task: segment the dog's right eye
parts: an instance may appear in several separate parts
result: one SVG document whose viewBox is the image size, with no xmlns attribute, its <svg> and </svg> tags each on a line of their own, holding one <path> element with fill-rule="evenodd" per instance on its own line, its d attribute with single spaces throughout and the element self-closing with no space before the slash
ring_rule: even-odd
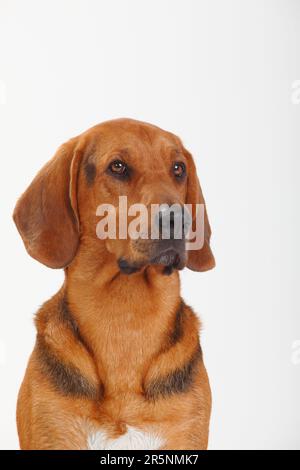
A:
<svg viewBox="0 0 300 470">
<path fill-rule="evenodd" d="M 125 177 L 128 176 L 129 171 L 128 167 L 125 163 L 120 160 L 115 160 L 110 163 L 108 168 L 109 172 L 115 176 L 121 177 Z"/>
</svg>

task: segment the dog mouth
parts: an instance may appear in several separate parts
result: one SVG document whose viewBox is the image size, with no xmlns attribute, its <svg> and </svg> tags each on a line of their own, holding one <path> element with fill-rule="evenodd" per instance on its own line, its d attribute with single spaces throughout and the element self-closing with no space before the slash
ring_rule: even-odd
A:
<svg viewBox="0 0 300 470">
<path fill-rule="evenodd" d="M 152 257 L 146 262 L 140 264 L 132 263 L 123 258 L 119 259 L 118 263 L 121 273 L 126 274 L 131 274 L 139 271 L 148 265 L 159 265 L 164 267 L 163 273 L 169 275 L 175 270 L 181 270 L 185 267 L 185 263 L 186 259 L 185 251 L 181 250 L 177 250 L 172 247 L 163 250 L 156 254 Z"/>
<path fill-rule="evenodd" d="M 180 270 L 184 268 L 185 264 L 185 258 L 182 253 L 179 252 L 173 249 L 166 249 L 168 250 L 162 252 L 156 256 L 151 260 L 151 264 L 154 264 L 161 265 L 165 266 L 164 270 L 164 274 L 169 275 L 174 271 L 172 270 Z"/>
<path fill-rule="evenodd" d="M 158 264 L 166 266 L 170 266 L 177 267 L 180 263 L 180 254 L 176 251 L 173 249 L 167 249 L 167 250 L 160 253 L 150 260 L 151 265 L 152 264 Z"/>
</svg>

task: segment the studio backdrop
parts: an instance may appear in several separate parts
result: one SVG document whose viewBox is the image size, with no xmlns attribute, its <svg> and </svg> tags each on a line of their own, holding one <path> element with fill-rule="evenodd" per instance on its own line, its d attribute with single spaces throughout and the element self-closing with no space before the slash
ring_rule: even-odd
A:
<svg viewBox="0 0 300 470">
<path fill-rule="evenodd" d="M 63 271 L 48 269 L 28 256 L 11 218 L 15 203 L 37 172 L 52 156 L 59 145 L 93 125 L 109 119 L 127 117 L 153 123 L 178 135 L 194 157 L 209 211 L 212 234 L 211 242 L 216 260 L 216 269 L 198 274 L 186 269 L 181 273 L 183 298 L 198 312 L 202 322 L 201 343 L 211 385 L 213 401 L 209 443 L 209 449 L 300 449 L 300 302 L 299 298 L 300 258 L 299 190 L 300 158 L 300 2 L 296 0 L 62 0 L 43 1 L 0 0 L 0 105 L 1 203 L 0 430 L 0 449 L 15 449 L 19 447 L 15 418 L 17 395 L 35 339 L 34 314 L 42 303 L 57 291 L 63 282 Z"/>
</svg>

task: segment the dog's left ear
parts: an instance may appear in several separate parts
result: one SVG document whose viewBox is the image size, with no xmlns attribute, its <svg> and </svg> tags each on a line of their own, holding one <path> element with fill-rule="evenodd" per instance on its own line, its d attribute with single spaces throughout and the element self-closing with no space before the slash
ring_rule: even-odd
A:
<svg viewBox="0 0 300 470">
<path fill-rule="evenodd" d="M 215 268 L 215 260 L 210 245 L 211 230 L 206 209 L 205 202 L 197 174 L 195 165 L 191 154 L 185 150 L 184 153 L 188 161 L 188 178 L 187 187 L 186 204 L 191 204 L 193 209 L 192 218 L 192 222 L 193 230 L 195 230 L 196 218 L 196 213 L 195 204 L 204 204 L 204 243 L 201 249 L 195 250 L 188 250 L 188 256 L 187 267 L 194 271 L 206 271 Z"/>
<path fill-rule="evenodd" d="M 78 170 L 81 158 L 81 151 L 76 148 L 77 140 L 75 137 L 59 148 L 55 155 L 40 171 L 16 204 L 13 217 L 28 253 L 35 259 L 51 268 L 63 268 L 70 264 L 76 253 L 79 241 L 79 223 L 77 211 L 77 184 Z"/>
</svg>

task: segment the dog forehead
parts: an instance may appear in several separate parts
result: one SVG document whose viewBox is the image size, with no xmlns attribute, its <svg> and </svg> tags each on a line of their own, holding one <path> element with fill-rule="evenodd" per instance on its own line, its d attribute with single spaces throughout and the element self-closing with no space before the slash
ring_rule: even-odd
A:
<svg viewBox="0 0 300 470">
<path fill-rule="evenodd" d="M 178 137 L 171 133 L 151 124 L 131 119 L 124 118 L 104 122 L 90 129 L 84 133 L 87 142 L 87 146 L 102 153 L 112 150 L 123 149 L 133 153 L 143 150 L 151 150 L 157 152 L 172 149 L 180 151 L 181 143 Z"/>
</svg>

